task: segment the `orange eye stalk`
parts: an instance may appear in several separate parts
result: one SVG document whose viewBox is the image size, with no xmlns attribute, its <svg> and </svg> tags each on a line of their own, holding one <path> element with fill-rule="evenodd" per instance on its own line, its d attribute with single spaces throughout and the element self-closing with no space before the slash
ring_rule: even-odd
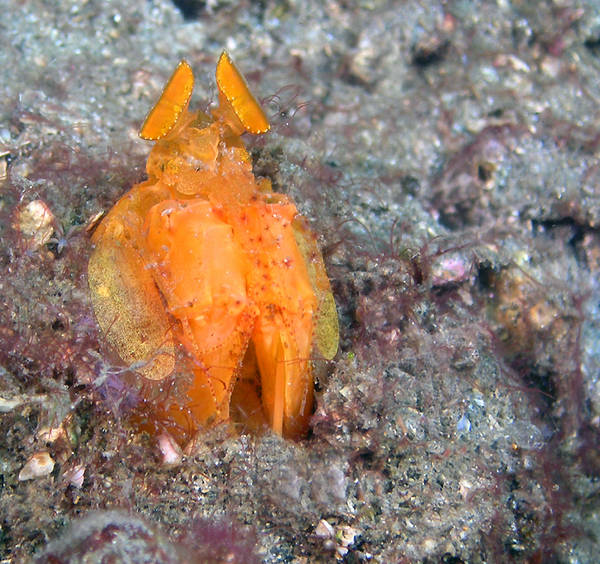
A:
<svg viewBox="0 0 600 564">
<path fill-rule="evenodd" d="M 176 68 L 166 85 L 158 101 L 147 116 L 139 134 L 141 138 L 148 140 L 156 140 L 160 139 L 169 133 L 187 108 L 192 94 L 194 83 L 194 77 L 190 65 L 183 59 Z"/>
<path fill-rule="evenodd" d="M 226 51 L 223 51 L 220 57 L 217 65 L 216 74 L 217 85 L 221 94 L 230 106 L 246 131 L 253 134 L 261 134 L 267 132 L 270 128 L 269 122 L 261 107 L 249 89 L 245 79 L 233 62 Z"/>
<path fill-rule="evenodd" d="M 271 428 L 277 434 L 298 439 L 307 433 L 313 405 L 313 359 L 316 353 L 329 360 L 336 354 L 338 343 L 338 319 L 330 285 L 316 238 L 287 195 L 273 193 L 268 179 L 255 178 L 240 136 L 242 132 L 263 133 L 269 129 L 268 120 L 229 56 L 223 51 L 215 72 L 222 105 L 213 112 L 214 120 L 202 113 L 186 114 L 194 82 L 192 71 L 184 60 L 179 64 L 141 129 L 140 136 L 156 141 L 147 162 L 148 180 L 131 188 L 115 205 L 92 235 L 95 246 L 88 265 L 88 278 L 96 319 L 109 344 L 137 375 L 137 384 L 143 405 L 144 428 L 160 433 L 167 429 L 182 443 L 207 426 L 233 421 L 247 429 Z"/>
</svg>

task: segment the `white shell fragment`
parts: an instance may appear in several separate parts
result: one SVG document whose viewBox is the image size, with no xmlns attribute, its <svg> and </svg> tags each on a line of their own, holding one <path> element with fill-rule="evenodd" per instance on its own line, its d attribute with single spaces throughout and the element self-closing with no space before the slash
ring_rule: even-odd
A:
<svg viewBox="0 0 600 564">
<path fill-rule="evenodd" d="M 321 519 L 314 531 L 315 536 L 323 539 L 325 549 L 335 551 L 336 559 L 341 560 L 349 551 L 349 547 L 354 544 L 355 538 L 361 535 L 359 530 L 349 526 L 342 525 L 334 528 L 327 520 Z"/>
<path fill-rule="evenodd" d="M 9 412 L 23 402 L 19 399 L 8 399 L 0 396 L 0 413 L 4 413 Z"/>
<path fill-rule="evenodd" d="M 72 486 L 76 488 L 81 488 L 83 484 L 85 473 L 85 467 L 80 464 L 75 464 L 74 466 L 65 471 L 62 478 Z"/>
<path fill-rule="evenodd" d="M 360 536 L 360 531 L 350 526 L 341 526 L 337 533 L 337 539 L 341 547 L 346 548 L 354 544 L 356 537 Z"/>
<path fill-rule="evenodd" d="M 54 216 L 48 206 L 41 200 L 33 200 L 18 212 L 17 223 L 17 227 L 26 241 L 29 248 L 36 249 L 42 246 L 49 241 L 54 231 Z"/>
<path fill-rule="evenodd" d="M 42 451 L 31 456 L 21 470 L 19 474 L 18 479 L 22 481 L 33 479 L 47 475 L 51 473 L 54 467 L 55 462 L 47 451 Z"/>
<path fill-rule="evenodd" d="M 0 149 L 0 182 L 6 179 L 7 175 L 8 162 L 7 158 L 11 152 Z"/>
<path fill-rule="evenodd" d="M 315 535 L 320 538 L 324 538 L 326 539 L 335 537 L 335 530 L 329 522 L 322 518 L 318 524 L 315 530 Z"/>
<path fill-rule="evenodd" d="M 38 430 L 36 434 L 39 440 L 46 443 L 53 443 L 57 440 L 65 435 L 64 428 L 61 426 L 57 427 L 44 427 Z"/>
<path fill-rule="evenodd" d="M 162 457 L 162 463 L 167 466 L 178 465 L 182 459 L 182 450 L 170 434 L 163 432 L 158 437 L 158 444 Z"/>
</svg>

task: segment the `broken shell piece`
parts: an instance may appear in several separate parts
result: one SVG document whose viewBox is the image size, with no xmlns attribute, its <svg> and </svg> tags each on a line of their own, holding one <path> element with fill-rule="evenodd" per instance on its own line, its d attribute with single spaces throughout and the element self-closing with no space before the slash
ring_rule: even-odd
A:
<svg viewBox="0 0 600 564">
<path fill-rule="evenodd" d="M 0 396 L 0 413 L 4 413 L 9 412 L 23 402 L 19 399 L 12 399 L 5 398 Z"/>
<path fill-rule="evenodd" d="M 64 428 L 61 426 L 57 427 L 43 427 L 37 431 L 37 435 L 38 439 L 46 443 L 54 443 L 58 439 L 65 436 Z"/>
<path fill-rule="evenodd" d="M 81 488 L 84 480 L 85 471 L 85 467 L 80 464 L 76 464 L 64 472 L 63 479 L 70 485 L 76 488 Z"/>
<path fill-rule="evenodd" d="M 33 200 L 18 212 L 17 223 L 17 228 L 20 232 L 27 243 L 28 248 L 32 249 L 36 249 L 48 242 L 52 235 L 54 230 L 54 216 L 48 206 L 41 200 Z"/>
<path fill-rule="evenodd" d="M 434 262 L 431 270 L 433 285 L 439 287 L 449 285 L 455 285 L 467 281 L 471 275 L 471 266 L 467 257 L 458 253 L 453 253 L 442 256 Z"/>
<path fill-rule="evenodd" d="M 360 535 L 360 531 L 350 526 L 341 526 L 338 530 L 336 535 L 336 539 L 341 546 L 345 548 L 351 546 L 354 542 L 356 538 Z"/>
<path fill-rule="evenodd" d="M 8 159 L 10 153 L 7 151 L 0 150 L 0 182 L 4 181 L 7 177 Z"/>
<path fill-rule="evenodd" d="M 182 450 L 170 434 L 163 432 L 158 437 L 158 444 L 162 457 L 162 462 L 164 465 L 171 466 L 179 464 L 182 459 Z"/>
<path fill-rule="evenodd" d="M 48 452 L 42 451 L 31 456 L 21 470 L 18 477 L 19 481 L 23 481 L 45 476 L 51 473 L 54 467 L 54 461 Z"/>
<path fill-rule="evenodd" d="M 93 231 L 97 226 L 100 220 L 104 217 L 105 213 L 106 212 L 102 210 L 97 212 L 89 218 L 85 228 L 86 233 L 89 233 Z"/>
<path fill-rule="evenodd" d="M 320 538 L 328 539 L 329 538 L 333 538 L 335 534 L 335 530 L 330 523 L 322 518 L 315 529 L 315 535 Z"/>
<path fill-rule="evenodd" d="M 360 535 L 359 530 L 349 526 L 339 526 L 335 528 L 326 520 L 322 519 L 315 529 L 315 535 L 323 540 L 323 545 L 326 550 L 330 550 L 334 552 L 337 560 L 343 559 L 349 551 L 349 547 L 353 544 L 356 537 Z"/>
</svg>

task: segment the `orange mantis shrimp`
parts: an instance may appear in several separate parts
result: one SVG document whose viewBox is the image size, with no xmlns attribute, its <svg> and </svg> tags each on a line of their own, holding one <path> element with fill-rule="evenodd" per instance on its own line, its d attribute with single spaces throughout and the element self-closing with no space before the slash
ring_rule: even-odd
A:
<svg viewBox="0 0 600 564">
<path fill-rule="evenodd" d="M 256 177 L 241 137 L 242 133 L 261 134 L 270 130 L 270 123 L 228 54 L 223 52 L 215 69 L 220 105 L 209 114 L 187 109 L 195 81 L 189 64 L 181 60 L 140 130 L 141 138 L 155 141 L 146 165 L 148 180 L 132 187 L 114 206 L 91 235 L 94 248 L 89 261 L 88 278 L 93 308 L 103 335 L 119 356 L 141 376 L 140 392 L 155 428 L 167 429 L 179 439 L 184 440 L 200 429 L 237 418 L 251 427 L 265 421 L 276 434 L 294 438 L 305 436 L 313 407 L 313 352 L 332 360 L 338 348 L 338 322 L 335 303 L 316 238 L 288 196 L 272 191 L 270 180 Z M 164 388 L 174 387 L 178 390 L 165 399 Z"/>
</svg>

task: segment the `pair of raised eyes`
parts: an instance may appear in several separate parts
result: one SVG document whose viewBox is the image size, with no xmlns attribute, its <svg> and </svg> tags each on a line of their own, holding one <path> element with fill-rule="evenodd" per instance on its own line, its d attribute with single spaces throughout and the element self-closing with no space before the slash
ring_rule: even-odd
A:
<svg viewBox="0 0 600 564">
<path fill-rule="evenodd" d="M 219 59 L 216 70 L 216 80 L 221 98 L 221 107 L 225 103 L 237 118 L 244 131 L 255 134 L 260 134 L 269 130 L 270 124 L 263 110 L 251 92 L 244 78 L 227 53 L 223 51 Z M 183 59 L 176 68 L 166 85 L 160 98 L 148 115 L 140 131 L 140 137 L 149 140 L 157 140 L 166 136 L 175 126 L 180 118 L 187 108 L 192 94 L 194 83 L 194 77 L 190 65 Z"/>
</svg>

